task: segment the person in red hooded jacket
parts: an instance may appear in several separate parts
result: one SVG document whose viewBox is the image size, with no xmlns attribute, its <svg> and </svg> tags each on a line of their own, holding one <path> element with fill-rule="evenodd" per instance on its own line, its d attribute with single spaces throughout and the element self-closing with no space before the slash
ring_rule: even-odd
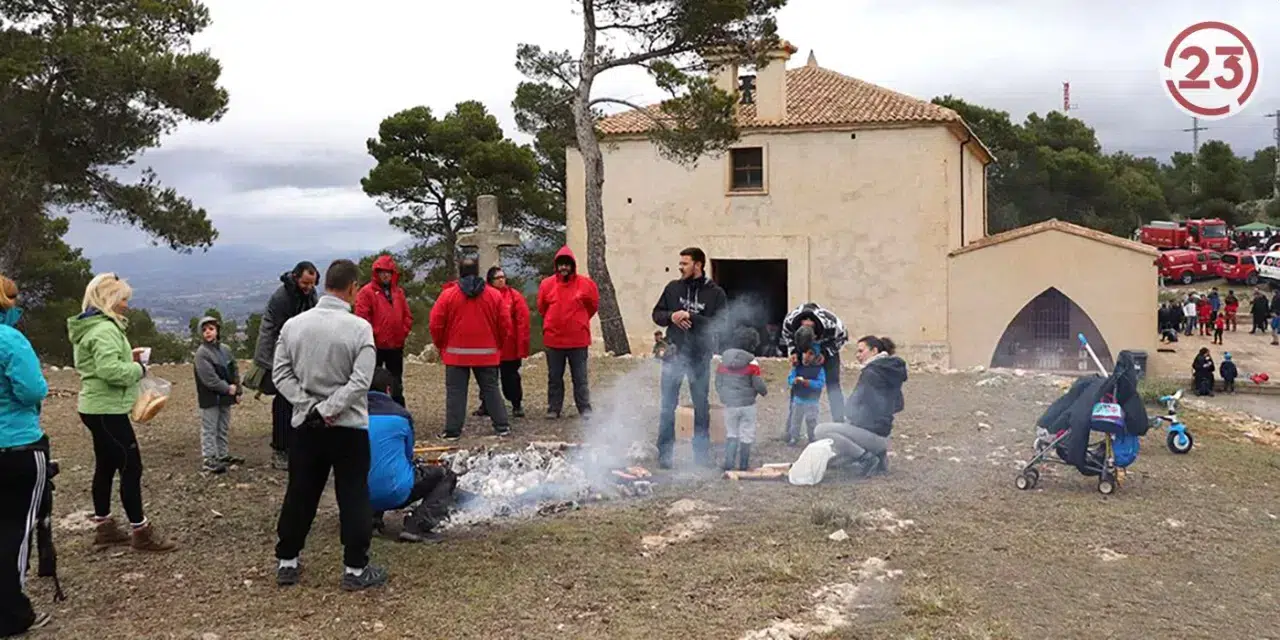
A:
<svg viewBox="0 0 1280 640">
<path fill-rule="evenodd" d="M 528 304 L 523 295 L 516 289 L 508 286 L 505 273 L 500 266 L 492 266 L 486 274 L 486 283 L 501 294 L 507 304 L 513 330 L 502 344 L 499 370 L 502 394 L 512 406 L 511 417 L 521 418 L 525 415 L 522 407 L 523 393 L 520 371 L 523 359 L 528 357 L 530 349 L 530 312 Z M 480 406 L 474 415 L 483 416 L 488 415 L 483 396 L 480 397 Z"/>
<path fill-rule="evenodd" d="M 510 434 L 508 414 L 499 389 L 499 365 L 501 361 L 501 347 L 513 330 L 509 306 L 500 292 L 487 284 L 480 276 L 477 261 L 468 258 L 459 262 L 459 280 L 445 285 L 431 310 L 429 318 L 429 331 L 445 365 L 446 406 L 444 440 L 459 439 L 465 421 L 469 380 L 474 374 L 497 435 L 505 436 Z"/>
<path fill-rule="evenodd" d="M 555 254 L 554 263 L 555 273 L 541 281 L 537 296 L 537 308 L 543 319 L 543 340 L 548 368 L 547 419 L 557 419 L 561 415 L 564 398 L 564 374 L 567 363 L 572 378 L 574 402 L 580 416 L 587 417 L 591 411 L 588 381 L 588 348 L 591 343 L 590 320 L 598 312 L 599 296 L 596 284 L 588 277 L 577 273 L 576 260 L 568 246 L 564 246 Z"/>
<path fill-rule="evenodd" d="M 393 399 L 402 406 L 406 406 L 403 391 L 403 377 L 404 345 L 414 322 L 403 289 L 399 286 L 400 274 L 393 257 L 383 254 L 373 262 L 373 279 L 358 291 L 355 307 L 355 314 L 369 322 L 373 329 L 376 351 L 376 366 L 385 368 L 395 376 L 396 383 L 393 387 Z"/>
</svg>

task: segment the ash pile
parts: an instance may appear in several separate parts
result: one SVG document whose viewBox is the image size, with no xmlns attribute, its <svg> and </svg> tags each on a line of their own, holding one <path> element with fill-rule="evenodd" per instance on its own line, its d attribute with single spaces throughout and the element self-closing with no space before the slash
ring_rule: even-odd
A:
<svg viewBox="0 0 1280 640">
<path fill-rule="evenodd" d="M 458 475 L 456 505 L 448 520 L 441 525 L 444 529 L 472 526 L 500 519 L 520 519 L 572 510 L 590 502 L 651 495 L 653 487 L 650 473 L 642 467 L 613 465 L 617 459 L 586 447 L 569 443 L 532 443 L 520 451 L 501 451 L 485 448 L 458 451 L 444 455 L 440 461 Z"/>
</svg>

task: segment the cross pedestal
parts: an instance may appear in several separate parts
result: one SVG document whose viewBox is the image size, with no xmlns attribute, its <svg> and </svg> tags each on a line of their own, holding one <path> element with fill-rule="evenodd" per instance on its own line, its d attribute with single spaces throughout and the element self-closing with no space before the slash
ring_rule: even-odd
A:
<svg viewBox="0 0 1280 640">
<path fill-rule="evenodd" d="M 480 195 L 477 204 L 477 224 L 474 231 L 459 235 L 457 243 L 461 247 L 467 248 L 474 247 L 478 249 L 478 262 L 482 276 L 491 266 L 500 266 L 501 249 L 507 247 L 517 247 L 521 245 L 521 237 L 514 231 L 503 231 L 500 227 L 498 204 L 496 196 L 490 195 Z"/>
</svg>

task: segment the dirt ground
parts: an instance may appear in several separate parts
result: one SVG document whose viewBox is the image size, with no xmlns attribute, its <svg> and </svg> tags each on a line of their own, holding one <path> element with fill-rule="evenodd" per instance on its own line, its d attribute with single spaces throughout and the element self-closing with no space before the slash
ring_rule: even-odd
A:
<svg viewBox="0 0 1280 640">
<path fill-rule="evenodd" d="M 37 607 L 52 611 L 56 620 L 40 637 L 79 638 L 516 638 L 832 638 L 1277 637 L 1280 626 L 1280 460 L 1276 450 L 1217 437 L 1206 424 L 1191 455 L 1173 456 L 1153 433 L 1118 494 L 1103 498 L 1091 481 L 1060 467 L 1046 471 L 1036 491 L 1014 489 L 1015 462 L 1029 451 L 1035 418 L 1060 391 L 1040 378 L 913 373 L 894 434 L 893 471 L 886 477 L 860 481 L 837 478 L 816 487 L 725 482 L 706 472 L 661 476 L 658 496 L 644 500 L 594 505 L 564 514 L 449 534 L 443 545 L 416 546 L 375 539 L 372 555 L 392 570 L 391 584 L 379 591 L 355 594 L 339 592 L 340 553 L 336 507 L 327 496 L 303 556 L 303 584 L 283 591 L 273 584 L 274 526 L 284 489 L 284 474 L 269 469 L 269 404 L 251 400 L 234 414 L 231 445 L 249 464 L 220 477 L 199 473 L 198 429 L 189 367 L 160 367 L 157 373 L 175 383 L 175 398 L 159 419 L 138 429 L 146 470 L 144 491 L 150 518 L 183 547 L 168 555 L 92 551 L 86 529 L 92 457 L 89 436 L 75 417 L 75 373 L 51 372 L 51 385 L 60 392 L 45 405 L 44 420 L 62 467 L 55 504 L 60 571 L 69 601 L 51 605 L 52 585 L 33 576 L 28 585 Z M 652 439 L 657 405 L 652 362 L 639 359 L 591 360 L 597 419 L 587 429 L 588 440 Z M 581 420 L 544 421 L 545 367 L 534 357 L 524 371 L 530 418 L 516 423 L 512 447 L 526 441 L 581 437 Z M 421 441 L 434 440 L 442 419 L 442 368 L 438 365 L 410 365 L 406 387 Z M 758 462 L 791 461 L 798 452 L 775 441 L 785 412 L 783 363 L 766 363 L 772 394 L 763 400 Z M 497 444 L 484 420 L 471 418 L 462 445 Z M 666 546 L 640 542 L 665 535 Z M 848 539 L 828 539 L 839 529 Z"/>
</svg>

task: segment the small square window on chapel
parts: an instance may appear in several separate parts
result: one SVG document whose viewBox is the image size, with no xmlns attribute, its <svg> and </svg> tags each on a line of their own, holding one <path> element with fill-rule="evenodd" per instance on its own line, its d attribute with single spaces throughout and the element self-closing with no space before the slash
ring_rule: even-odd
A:
<svg viewBox="0 0 1280 640">
<path fill-rule="evenodd" d="M 738 191 L 761 191 L 765 188 L 764 179 L 764 159 L 763 148 L 759 147 L 731 149 L 731 158 L 732 171 L 731 180 L 731 190 Z"/>
</svg>

